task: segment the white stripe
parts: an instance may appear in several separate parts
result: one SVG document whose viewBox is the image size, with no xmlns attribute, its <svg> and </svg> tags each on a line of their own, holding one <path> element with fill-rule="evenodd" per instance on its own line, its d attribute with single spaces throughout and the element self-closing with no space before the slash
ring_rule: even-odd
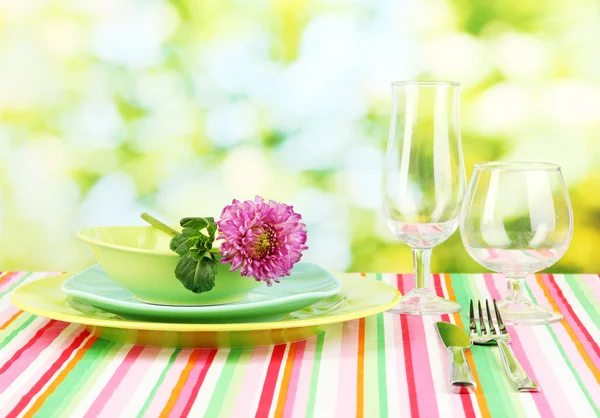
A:
<svg viewBox="0 0 600 418">
<path fill-rule="evenodd" d="M 21 398 L 14 395 L 20 391 L 26 392 L 28 387 L 33 386 L 34 376 L 41 377 L 61 355 L 64 348 L 72 343 L 73 339 L 83 331 L 78 324 L 70 324 L 60 332 L 60 333 L 49 346 L 42 350 L 37 357 L 33 358 L 26 368 L 6 389 L 0 396 L 0 409 L 5 411 L 11 409 L 19 402 Z M 28 356 L 25 352 L 23 356 Z"/>
<path fill-rule="evenodd" d="M 560 383 L 560 388 L 565 394 L 565 398 L 568 399 L 572 410 L 582 417 L 591 417 L 595 415 L 595 411 L 593 410 L 570 369 L 564 360 L 562 354 L 547 328 L 546 327 L 533 326 L 529 327 L 534 334 L 537 341 L 544 351 L 543 353 L 548 360 L 548 365 L 552 367 L 553 374 Z"/>
<path fill-rule="evenodd" d="M 408 394 L 408 386 L 406 378 L 406 373 L 400 374 L 396 371 L 399 369 L 404 370 L 404 352 L 402 342 L 402 333 L 399 314 L 389 312 L 384 315 L 384 323 L 386 327 L 386 360 L 391 359 L 390 367 L 391 373 L 388 373 L 388 400 L 390 408 L 389 413 L 390 416 L 410 416 L 410 402 Z M 397 274 L 387 274 L 383 276 L 384 281 L 394 287 L 397 287 Z"/>
<path fill-rule="evenodd" d="M 231 350 L 227 349 L 219 349 L 213 360 L 210 368 L 209 368 L 204 381 L 190 410 L 189 417 L 198 417 L 203 416 L 209 404 L 218 380 L 225 365 L 228 356 Z"/>
<path fill-rule="evenodd" d="M 333 324 L 324 335 L 324 340 L 318 378 L 315 405 L 315 414 L 324 417 L 334 417 L 336 414 L 336 402 L 338 385 L 333 382 L 337 382 L 339 373 L 339 363 L 342 341 L 342 328 L 343 324 Z"/>
<path fill-rule="evenodd" d="M 103 369 L 102 373 L 98 377 L 93 386 L 91 387 L 72 413 L 71 417 L 83 417 L 110 379 L 114 374 L 128 353 L 134 346 L 126 344 L 120 347 L 120 348 L 110 360 L 101 365 Z"/>
</svg>

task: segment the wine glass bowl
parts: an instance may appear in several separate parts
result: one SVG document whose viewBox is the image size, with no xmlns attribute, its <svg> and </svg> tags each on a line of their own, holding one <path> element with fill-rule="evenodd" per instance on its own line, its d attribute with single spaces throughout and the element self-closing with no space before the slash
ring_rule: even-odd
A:
<svg viewBox="0 0 600 418">
<path fill-rule="evenodd" d="M 465 189 L 465 177 L 459 126 L 459 104 L 460 84 L 453 82 L 394 82 L 392 86 L 393 106 L 382 181 L 383 211 L 388 227 L 396 237 L 412 248 L 414 269 L 415 285 L 391 311 L 410 314 L 439 314 L 455 312 L 461 308 L 457 303 L 437 297 L 428 287 L 430 259 L 432 248 L 446 240 L 458 228 L 461 205 Z"/>
<path fill-rule="evenodd" d="M 545 269 L 557 262 L 565 253 L 570 243 L 573 230 L 573 216 L 568 192 L 559 165 L 545 163 L 513 163 L 490 162 L 476 164 L 463 205 L 460 226 L 461 235 L 465 248 L 472 258 L 486 268 L 504 274 L 508 281 L 508 291 L 506 297 L 497 304 L 507 323 L 535 325 L 559 321 L 563 315 L 538 306 L 523 296 L 524 281 L 527 276 Z"/>
</svg>

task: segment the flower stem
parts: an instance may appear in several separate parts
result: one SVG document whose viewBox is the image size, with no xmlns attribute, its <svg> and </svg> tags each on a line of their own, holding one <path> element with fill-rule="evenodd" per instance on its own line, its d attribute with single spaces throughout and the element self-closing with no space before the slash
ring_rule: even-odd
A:
<svg viewBox="0 0 600 418">
<path fill-rule="evenodd" d="M 158 229 L 167 234 L 173 237 L 174 236 L 178 234 L 179 234 L 179 232 L 172 228 L 145 212 L 141 214 L 141 218 L 157 229 Z"/>
</svg>

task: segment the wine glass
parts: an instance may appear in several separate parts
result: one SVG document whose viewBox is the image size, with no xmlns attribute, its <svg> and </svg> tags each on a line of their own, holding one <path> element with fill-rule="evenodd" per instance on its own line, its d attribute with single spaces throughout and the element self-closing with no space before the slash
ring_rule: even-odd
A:
<svg viewBox="0 0 600 418">
<path fill-rule="evenodd" d="M 508 284 L 507 295 L 497 304 L 506 323 L 531 325 L 552 323 L 562 319 L 562 315 L 539 306 L 523 296 L 524 281 L 527 276 L 551 266 L 565 254 L 571 240 L 573 228 L 573 216 L 568 192 L 559 165 L 545 163 L 516 163 L 489 162 L 476 164 L 463 205 L 460 229 L 463 242 L 468 252 L 478 263 L 491 270 L 505 274 Z"/>
<path fill-rule="evenodd" d="M 412 248 L 414 273 L 414 288 L 404 295 L 399 303 L 390 311 L 415 315 L 452 313 L 460 310 L 459 304 L 439 297 L 428 287 L 432 249 L 452 235 L 458 227 L 460 210 L 465 188 L 465 175 L 461 145 L 459 123 L 459 106 L 460 84 L 455 82 L 437 82 L 392 82 L 393 109 L 383 173 L 382 192 L 384 215 L 388 226 L 395 236 Z"/>
</svg>

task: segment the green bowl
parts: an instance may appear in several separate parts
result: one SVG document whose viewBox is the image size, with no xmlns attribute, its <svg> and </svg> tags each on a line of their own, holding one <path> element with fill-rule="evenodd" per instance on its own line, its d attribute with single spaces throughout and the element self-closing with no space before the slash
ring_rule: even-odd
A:
<svg viewBox="0 0 600 418">
<path fill-rule="evenodd" d="M 169 249 L 170 236 L 150 226 L 108 226 L 87 228 L 80 230 L 77 236 L 90 245 L 98 262 L 107 275 L 118 284 L 132 293 L 135 298 L 141 302 L 163 305 L 192 306 L 205 305 L 215 305 L 235 302 L 245 298 L 250 290 L 261 284 L 252 278 L 241 276 L 238 271 L 230 272 L 228 264 L 219 264 L 214 288 L 210 291 L 198 294 L 186 289 L 173 273 L 180 257 Z M 220 260 L 218 253 L 216 258 Z"/>
</svg>

